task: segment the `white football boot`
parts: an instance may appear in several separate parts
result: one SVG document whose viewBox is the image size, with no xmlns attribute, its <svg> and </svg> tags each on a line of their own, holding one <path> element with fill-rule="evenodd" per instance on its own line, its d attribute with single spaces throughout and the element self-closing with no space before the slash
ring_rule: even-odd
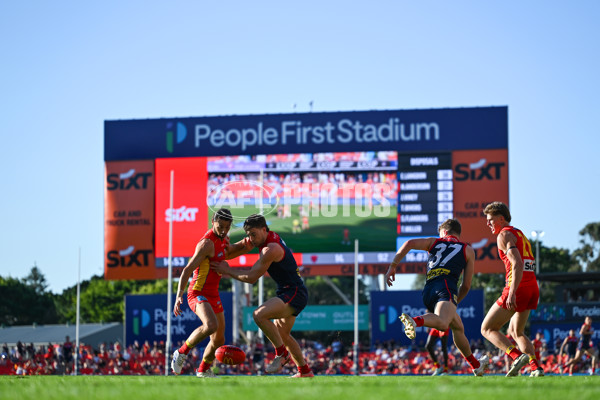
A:
<svg viewBox="0 0 600 400">
<path fill-rule="evenodd" d="M 403 313 L 399 318 L 404 325 L 404 331 L 406 335 L 409 339 L 414 339 L 416 336 L 416 324 L 413 318 L 411 317 L 407 314 Z"/>
<path fill-rule="evenodd" d="M 184 363 L 187 357 L 187 355 L 179 353 L 178 349 L 173 354 L 171 365 L 172 370 L 174 374 L 179 375 L 181 372 Z"/>
</svg>

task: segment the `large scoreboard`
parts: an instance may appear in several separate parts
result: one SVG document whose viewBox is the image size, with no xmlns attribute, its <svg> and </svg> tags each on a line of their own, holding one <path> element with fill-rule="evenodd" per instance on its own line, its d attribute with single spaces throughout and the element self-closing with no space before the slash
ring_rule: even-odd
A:
<svg viewBox="0 0 600 400">
<path fill-rule="evenodd" d="M 293 251 L 304 275 L 352 275 L 354 270 L 354 240 L 359 239 L 359 261 L 361 274 L 383 274 L 400 245 L 409 238 L 436 236 L 439 224 L 448 218 L 458 218 L 463 226 L 462 240 L 471 243 L 476 253 L 476 272 L 502 272 L 494 238 L 486 227 L 482 208 L 491 201 L 508 202 L 508 135 L 506 107 L 278 114 L 105 121 L 105 279 L 153 279 L 166 277 L 169 249 L 169 223 L 173 226 L 172 256 L 175 276 L 180 274 L 198 241 L 209 227 L 212 214 L 220 207 L 230 208 L 235 218 L 230 233 L 232 242 L 245 236 L 241 227 L 248 214 L 259 213 L 265 215 L 270 228 L 279 233 Z M 400 265 L 399 272 L 418 273 L 425 270 L 426 252 L 410 252 Z M 230 261 L 233 266 L 248 267 L 257 260 L 255 252 Z M 174 199 L 173 209 L 169 204 L 171 177 L 173 175 Z"/>
</svg>

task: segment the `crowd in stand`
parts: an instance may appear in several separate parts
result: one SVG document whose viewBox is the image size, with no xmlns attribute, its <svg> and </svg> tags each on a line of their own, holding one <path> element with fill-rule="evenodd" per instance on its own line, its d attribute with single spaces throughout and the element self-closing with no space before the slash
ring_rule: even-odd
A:
<svg viewBox="0 0 600 400">
<path fill-rule="evenodd" d="M 101 344 L 97 350 L 86 344 L 80 344 L 79 353 L 78 375 L 165 375 L 165 354 L 164 343 L 135 343 L 124 348 L 118 343 Z M 64 343 L 39 346 L 27 345 L 20 342 L 11 348 L 4 343 L 0 356 L 0 375 L 74 375 L 75 347 L 68 336 Z M 375 345 L 373 349 L 359 348 L 359 374 L 388 375 L 430 375 L 435 369 L 432 361 L 425 349 L 397 345 L 393 341 Z M 344 346 L 340 341 L 335 341 L 327 347 L 317 342 L 301 340 L 301 346 L 304 350 L 306 359 L 316 375 L 348 375 L 355 374 L 353 350 L 352 346 Z M 246 362 L 235 366 L 226 365 L 215 361 L 214 368 L 217 375 L 264 375 L 264 366 L 274 358 L 273 348 L 259 344 L 239 346 L 247 353 Z M 547 350 L 545 343 L 540 350 L 540 360 L 546 374 L 560 373 L 559 366 L 565 363 L 564 357 Z M 454 346 L 449 345 L 449 374 L 472 374 L 471 369 Z M 505 374 L 508 362 L 504 354 L 488 353 L 491 361 L 487 374 Z M 194 374 L 199 363 L 203 348 L 194 348 L 187 359 L 181 374 L 187 375 Z M 472 346 L 475 357 L 479 358 L 488 350 L 481 341 L 473 341 Z M 584 357 L 574 372 L 589 373 L 590 361 Z M 283 373 L 293 374 L 292 368 L 285 367 Z M 439 348 L 438 360 L 442 360 L 441 352 Z M 522 372 L 528 374 L 525 368 Z"/>
</svg>

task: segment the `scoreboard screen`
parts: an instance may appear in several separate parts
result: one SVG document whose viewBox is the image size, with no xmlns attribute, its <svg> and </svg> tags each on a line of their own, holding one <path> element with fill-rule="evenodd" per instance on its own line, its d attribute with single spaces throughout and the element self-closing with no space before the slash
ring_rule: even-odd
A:
<svg viewBox="0 0 600 400">
<path fill-rule="evenodd" d="M 476 253 L 476 272 L 503 272 L 494 239 L 486 226 L 482 208 L 491 201 L 508 201 L 507 107 L 261 115 L 113 121 L 105 121 L 105 279 L 153 279 L 166 277 L 169 252 L 169 223 L 173 224 L 172 256 L 175 277 L 180 274 L 203 234 L 210 228 L 210 220 L 217 208 L 230 208 L 234 217 L 229 239 L 234 242 L 244 237 L 243 221 L 250 214 L 259 213 L 264 215 L 271 230 L 279 233 L 292 250 L 304 276 L 319 275 L 352 275 L 354 271 L 354 241 L 358 238 L 360 274 L 383 274 L 401 244 L 410 238 L 438 236 L 438 225 L 448 218 L 459 218 L 463 229 L 461 240 L 471 243 Z M 410 252 L 399 267 L 399 272 L 417 273 L 425 271 L 426 252 Z M 229 261 L 232 266 L 249 267 L 258 259 L 255 252 Z M 174 188 L 173 209 L 170 205 L 171 182 Z"/>
<path fill-rule="evenodd" d="M 453 217 L 453 178 L 451 158 L 451 153 L 437 154 L 406 155 L 399 157 L 398 173 L 400 181 L 399 209 L 400 213 L 398 232 L 400 237 L 417 235 L 436 236 L 438 226 L 447 219 Z"/>
</svg>

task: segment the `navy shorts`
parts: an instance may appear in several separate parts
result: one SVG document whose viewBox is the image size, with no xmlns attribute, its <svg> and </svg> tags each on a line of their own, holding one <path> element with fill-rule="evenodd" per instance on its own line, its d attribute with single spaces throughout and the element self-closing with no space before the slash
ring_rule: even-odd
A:
<svg viewBox="0 0 600 400">
<path fill-rule="evenodd" d="M 578 350 L 586 350 L 590 349 L 590 343 L 589 339 L 587 340 L 580 340 L 577 347 Z"/>
<path fill-rule="evenodd" d="M 439 278 L 427 283 L 426 284 L 422 292 L 423 303 L 429 312 L 434 313 L 436 304 L 441 301 L 450 301 L 456 305 L 457 305 L 457 284 L 450 280 L 443 278 Z"/>
<path fill-rule="evenodd" d="M 277 290 L 276 295 L 279 298 L 285 303 L 293 307 L 295 311 L 294 316 L 298 316 L 302 310 L 306 307 L 308 300 L 308 292 L 306 287 L 303 285 L 301 286 L 286 286 Z"/>
</svg>

